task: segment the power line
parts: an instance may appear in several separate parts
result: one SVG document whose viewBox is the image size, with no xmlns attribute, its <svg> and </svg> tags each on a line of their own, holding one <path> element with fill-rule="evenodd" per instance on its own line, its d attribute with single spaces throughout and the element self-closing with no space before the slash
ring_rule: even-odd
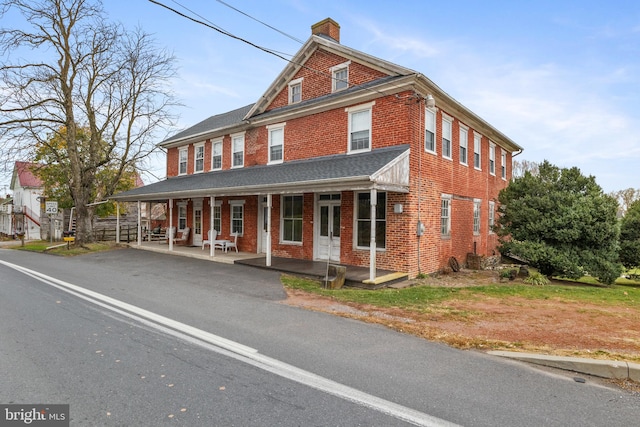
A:
<svg viewBox="0 0 640 427">
<path fill-rule="evenodd" d="M 260 23 L 269 28 L 295 41 L 301 44 L 305 43 L 301 40 L 262 21 L 240 10 L 221 0 L 216 0 L 217 2 L 222 4 L 247 17 L 255 21 Z"/>
<path fill-rule="evenodd" d="M 292 64 L 308 70 L 316 74 L 332 79 L 340 80 L 335 78 L 333 74 L 311 68 L 302 63 L 298 63 L 286 58 L 284 55 L 292 57 L 294 55 L 279 52 L 256 44 L 252 42 L 229 32 L 212 23 L 205 18 L 185 7 L 175 0 L 170 0 L 174 3 L 180 6 L 204 20 L 198 20 L 156 0 L 149 0 L 150 2 L 167 9 L 186 19 L 214 30 L 229 37 L 247 44 L 264 52 L 275 56 L 280 59 Z M 373 88 L 362 88 L 364 89 L 384 96 L 386 94 Z M 395 102 L 405 102 L 399 98 L 396 100 L 391 99 Z M 347 83 L 348 85 L 348 80 L 342 80 Z"/>
</svg>

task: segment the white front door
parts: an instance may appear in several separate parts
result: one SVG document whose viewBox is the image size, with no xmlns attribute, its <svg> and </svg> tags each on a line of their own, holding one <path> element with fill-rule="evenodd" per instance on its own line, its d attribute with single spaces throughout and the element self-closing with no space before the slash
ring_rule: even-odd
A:
<svg viewBox="0 0 640 427">
<path fill-rule="evenodd" d="M 193 218 L 193 246 L 201 246 L 203 238 L 202 223 L 202 200 L 194 201 Z"/>
<path fill-rule="evenodd" d="M 340 194 L 333 194 L 331 195 L 320 195 L 317 207 L 317 215 L 315 235 L 316 235 L 316 259 L 321 260 L 330 260 L 336 262 L 340 262 L 340 219 L 341 215 Z"/>
</svg>

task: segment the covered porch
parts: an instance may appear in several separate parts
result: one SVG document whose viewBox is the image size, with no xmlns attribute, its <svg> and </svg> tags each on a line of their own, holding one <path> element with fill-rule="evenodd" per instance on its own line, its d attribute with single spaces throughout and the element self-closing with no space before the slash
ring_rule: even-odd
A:
<svg viewBox="0 0 640 427">
<path fill-rule="evenodd" d="M 271 165 L 262 165 L 174 177 L 113 196 L 113 200 L 142 203 L 166 203 L 168 207 L 168 228 L 190 229 L 192 240 L 188 243 L 194 246 L 198 257 L 218 258 L 223 255 L 209 247 L 202 251 L 199 246 L 209 230 L 215 230 L 227 240 L 237 233 L 240 237 L 238 248 L 242 251 L 249 252 L 267 268 L 299 262 L 310 268 L 317 263 L 353 264 L 351 274 L 367 272 L 365 280 L 372 287 L 386 280 L 390 271 L 379 271 L 377 264 L 379 252 L 388 258 L 395 255 L 384 246 L 385 228 L 378 226 L 380 212 L 386 215 L 386 193 L 406 194 L 409 190 L 409 147 L 405 145 L 381 148 L 364 153 L 335 155 Z M 170 252 L 190 250 L 174 244 L 171 238 L 162 249 Z M 142 239 L 143 233 L 139 229 L 137 246 L 149 246 Z M 396 229 L 413 230 L 412 226 L 396 223 Z M 357 209 L 366 212 L 365 216 L 356 216 Z M 285 263 L 278 258 L 292 260 Z M 402 220 L 412 220 L 409 215 Z"/>
</svg>

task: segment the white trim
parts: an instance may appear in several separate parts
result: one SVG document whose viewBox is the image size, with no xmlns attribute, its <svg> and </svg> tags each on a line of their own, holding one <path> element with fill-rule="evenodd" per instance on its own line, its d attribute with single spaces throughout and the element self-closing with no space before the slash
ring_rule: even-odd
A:
<svg viewBox="0 0 640 427">
<path fill-rule="evenodd" d="M 231 167 L 232 169 L 236 168 L 240 168 L 244 167 L 246 154 L 246 150 L 245 131 L 237 133 L 230 135 L 231 139 Z M 234 151 L 234 139 L 242 137 L 242 164 L 234 165 L 234 154 L 238 152 Z"/>
<path fill-rule="evenodd" d="M 350 60 L 343 63 L 330 67 L 332 87 L 331 93 L 342 91 L 348 89 L 350 85 L 349 78 L 349 67 L 352 61 Z M 348 73 L 346 78 L 339 81 L 345 82 L 347 86 L 341 88 L 336 87 L 339 80 L 334 76 L 339 72 L 344 70 Z"/>
<path fill-rule="evenodd" d="M 442 117 L 441 144 L 442 158 L 449 160 L 452 160 L 453 153 L 453 136 L 452 138 L 453 132 L 453 118 L 452 118 L 443 112 Z M 449 155 L 445 155 L 445 145 L 444 143 L 446 139 L 448 142 Z M 444 125 L 448 123 L 448 133 L 449 131 L 448 139 L 445 138 L 445 130 L 447 130 L 447 126 Z"/>
<path fill-rule="evenodd" d="M 489 143 L 489 173 L 492 177 L 496 175 L 496 154 L 495 152 L 496 144 L 491 141 Z"/>
<path fill-rule="evenodd" d="M 440 213 L 439 217 L 440 219 L 439 223 L 440 227 L 440 234 L 441 238 L 450 239 L 452 232 L 451 228 L 452 218 L 452 204 L 453 198 L 451 194 L 446 194 L 442 193 L 440 200 Z M 447 233 L 442 233 L 442 203 L 444 200 L 448 200 L 448 205 L 447 226 Z"/>
<path fill-rule="evenodd" d="M 375 104 L 375 101 L 373 101 L 368 103 L 346 108 L 345 109 L 348 115 L 347 149 L 347 154 L 366 152 L 371 151 L 372 147 L 372 117 L 373 113 L 372 108 Z M 368 145 L 366 148 L 358 149 L 353 149 L 352 146 L 351 136 L 352 132 L 352 118 L 353 114 L 361 113 L 367 111 L 368 111 Z"/>
<path fill-rule="evenodd" d="M 304 194 L 300 193 L 296 193 L 292 194 L 280 194 L 280 231 L 279 240 L 280 244 L 299 246 L 303 246 L 304 236 Z M 302 239 L 301 241 L 287 240 L 284 239 L 284 207 L 285 203 L 283 199 L 287 197 L 301 197 L 302 201 L 303 216 L 301 220 L 303 229 L 301 237 Z"/>
<path fill-rule="evenodd" d="M 288 105 L 300 103 L 302 100 L 302 86 L 303 78 L 300 78 L 293 80 L 288 83 Z M 300 98 L 297 102 L 292 99 L 292 88 L 298 86 L 299 86 L 300 90 Z"/>
<path fill-rule="evenodd" d="M 473 228 L 473 233 L 475 236 L 480 235 L 481 231 L 481 218 L 482 200 L 480 199 L 474 198 L 473 203 L 473 222 L 472 220 Z M 476 211 L 477 213 L 477 223 L 476 220 Z M 477 231 L 476 228 L 476 224 L 477 226 Z"/>
<path fill-rule="evenodd" d="M 206 143 L 202 142 L 200 143 L 194 144 L 194 150 L 193 154 L 194 158 L 193 157 L 194 165 L 194 174 L 196 173 L 200 173 L 204 172 L 205 160 L 205 144 Z M 197 156 L 199 147 L 200 148 L 202 148 L 202 157 L 201 159 L 202 167 L 199 171 L 197 168 L 197 162 L 198 158 Z"/>
<path fill-rule="evenodd" d="M 222 170 L 223 158 L 223 138 L 219 138 L 211 140 L 211 170 Z M 220 167 L 214 167 L 213 159 L 215 154 L 215 152 L 214 147 L 219 144 L 220 146 L 220 154 L 219 152 L 220 160 Z"/>
<path fill-rule="evenodd" d="M 474 169 L 481 171 L 482 169 L 482 135 L 475 131 L 474 132 L 474 158 L 473 156 Z M 478 165 L 476 165 L 475 158 L 476 154 L 478 154 Z"/>
<path fill-rule="evenodd" d="M 188 172 L 188 146 L 184 147 L 182 147 L 178 148 L 178 175 L 186 175 Z M 181 156 L 182 153 L 184 153 L 184 157 L 185 171 L 181 172 L 182 159 Z"/>
<path fill-rule="evenodd" d="M 436 132 L 437 130 L 437 112 L 435 108 L 425 108 L 425 119 L 424 142 L 424 151 L 433 154 L 437 154 Z M 427 130 L 432 133 L 433 133 L 433 137 L 432 141 L 433 149 L 427 148 L 426 141 L 426 134 Z M 428 130 L 428 124 L 427 115 L 431 115 L 429 116 L 433 118 L 432 122 L 433 128 Z"/>
<path fill-rule="evenodd" d="M 266 126 L 268 135 L 268 164 L 278 164 L 283 162 L 284 158 L 284 148 L 285 136 L 284 129 L 286 122 L 276 124 L 268 125 Z M 282 130 L 281 153 L 281 159 L 272 160 L 271 156 L 272 140 L 272 131 Z"/>
<path fill-rule="evenodd" d="M 459 149 L 459 163 L 465 166 L 468 166 L 469 152 L 469 143 L 468 145 L 469 140 L 468 127 L 459 122 L 459 148 L 465 147 L 465 158 L 463 159 L 461 155 Z"/>
</svg>

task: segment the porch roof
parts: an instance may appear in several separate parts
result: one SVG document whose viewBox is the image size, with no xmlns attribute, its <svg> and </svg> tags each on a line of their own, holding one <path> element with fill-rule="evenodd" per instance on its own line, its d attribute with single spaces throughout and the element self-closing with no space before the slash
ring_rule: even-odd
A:
<svg viewBox="0 0 640 427">
<path fill-rule="evenodd" d="M 139 201 L 164 201 L 170 198 L 181 198 L 254 195 L 259 194 L 278 194 L 351 190 L 364 190 L 375 188 L 383 191 L 408 192 L 409 180 L 409 144 L 373 150 L 369 152 L 354 154 L 340 154 L 286 162 L 274 165 L 261 165 L 173 177 L 148 185 L 114 195 L 111 199 L 124 202 Z"/>
</svg>

